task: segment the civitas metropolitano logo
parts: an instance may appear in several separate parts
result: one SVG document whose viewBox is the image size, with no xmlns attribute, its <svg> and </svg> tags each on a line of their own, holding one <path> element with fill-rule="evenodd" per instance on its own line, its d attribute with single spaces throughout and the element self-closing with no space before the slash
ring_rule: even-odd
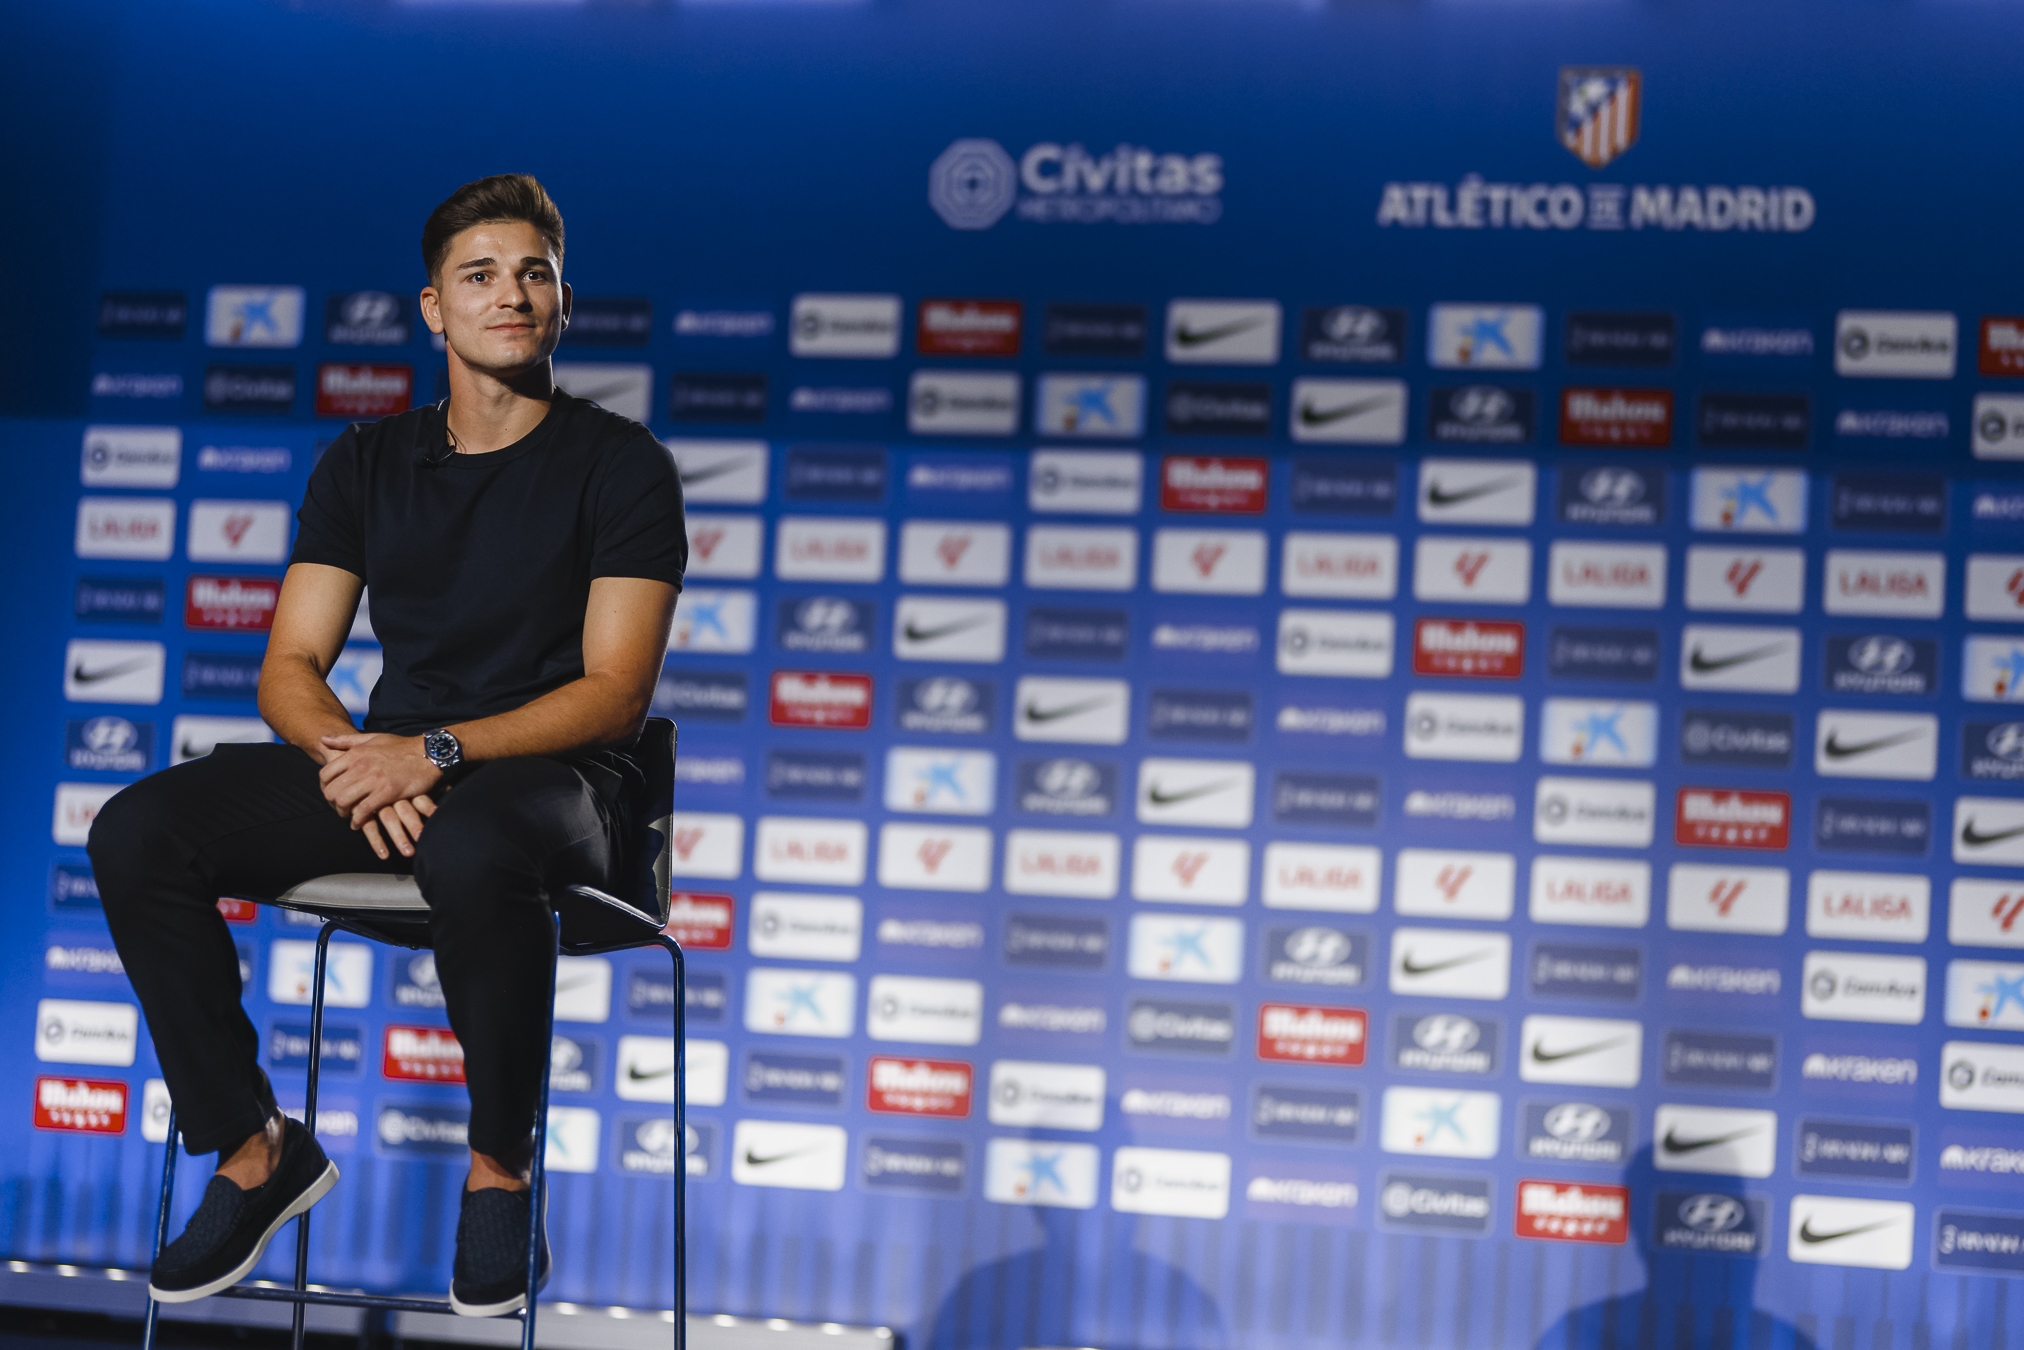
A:
<svg viewBox="0 0 2024 1350">
<path fill-rule="evenodd" d="M 1390 181 L 1382 185 L 1376 216 L 1378 227 L 1488 230 L 1687 231 L 1793 233 L 1809 230 L 1818 215 L 1815 199 L 1805 186 L 1768 184 L 1499 181 L 1494 175 L 1470 172 L 1458 182 Z M 1561 145 L 1592 170 L 1602 171 L 1635 145 L 1641 125 L 1644 89 L 1641 73 L 1632 67 L 1565 67 L 1560 73 L 1554 125 Z"/>
<path fill-rule="evenodd" d="M 1169 152 L 1128 143 L 1093 150 L 1080 143 L 1036 142 L 1015 160 L 997 140 L 966 137 L 955 141 L 931 163 L 927 196 L 930 206 L 952 229 L 988 230 L 1009 212 L 1026 222 L 1098 224 L 1212 224 L 1221 218 L 1225 163 L 1219 153 Z"/>
</svg>

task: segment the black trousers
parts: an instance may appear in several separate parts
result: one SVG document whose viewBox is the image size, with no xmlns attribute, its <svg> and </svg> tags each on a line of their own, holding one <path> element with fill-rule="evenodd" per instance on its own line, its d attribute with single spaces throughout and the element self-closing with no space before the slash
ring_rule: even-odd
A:
<svg viewBox="0 0 2024 1350">
<path fill-rule="evenodd" d="M 275 1104 L 259 1060 L 261 1038 L 241 1006 L 237 951 L 215 902 L 223 895 L 271 894 L 316 876 L 340 872 L 412 873 L 430 908 L 429 925 L 449 1019 L 464 1049 L 472 1149 L 494 1156 L 524 1147 L 534 1123 L 542 1075 L 550 1060 L 541 1001 L 553 952 L 547 891 L 570 882 L 608 887 L 621 848 L 619 811 L 568 760 L 523 757 L 479 764 L 442 797 L 417 842 L 415 858 L 382 861 L 321 795 L 316 762 L 292 745 L 229 745 L 130 785 L 100 809 L 88 846 L 111 934 L 143 1009 L 190 1154 L 232 1149 L 260 1130 Z"/>
</svg>

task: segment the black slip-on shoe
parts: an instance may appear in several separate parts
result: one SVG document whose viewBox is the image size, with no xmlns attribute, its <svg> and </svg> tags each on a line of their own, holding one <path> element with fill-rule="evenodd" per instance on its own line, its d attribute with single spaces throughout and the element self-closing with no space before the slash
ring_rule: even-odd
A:
<svg viewBox="0 0 2024 1350">
<path fill-rule="evenodd" d="M 456 1314 L 473 1317 L 496 1317 L 519 1310 L 526 1304 L 526 1262 L 531 1190 L 488 1189 L 463 1191 L 449 1303 Z M 536 1294 L 544 1287 L 551 1268 L 546 1229 L 544 1192 L 544 1210 L 539 1236 Z"/>
<path fill-rule="evenodd" d="M 279 1164 L 267 1183 L 246 1191 L 227 1178 L 214 1176 L 208 1185 L 202 1202 L 181 1236 L 160 1253 L 152 1268 L 149 1293 L 157 1302 L 178 1303 L 205 1298 L 244 1279 L 259 1262 L 267 1245 L 285 1223 L 308 1210 L 335 1186 L 339 1173 L 314 1138 L 298 1121 L 287 1119 Z"/>
</svg>

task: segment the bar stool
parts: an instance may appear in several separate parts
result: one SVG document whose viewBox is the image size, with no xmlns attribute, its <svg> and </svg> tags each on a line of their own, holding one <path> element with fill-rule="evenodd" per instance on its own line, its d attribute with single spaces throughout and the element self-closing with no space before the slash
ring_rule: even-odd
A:
<svg viewBox="0 0 2024 1350">
<path fill-rule="evenodd" d="M 644 823 L 622 876 L 628 880 L 622 897 L 592 887 L 571 885 L 552 896 L 557 958 L 659 946 L 671 954 L 675 976 L 675 1064 L 673 1109 L 678 1147 L 673 1179 L 674 1350 L 685 1350 L 685 1152 L 684 959 L 679 944 L 663 932 L 670 915 L 671 822 L 677 730 L 669 719 L 647 718 L 633 753 L 647 779 L 643 807 L 633 818 Z M 316 1124 L 328 945 L 337 930 L 413 950 L 429 950 L 428 907 L 412 877 L 360 872 L 316 877 L 278 894 L 235 897 L 312 914 L 323 920 L 316 943 L 304 1126 L 313 1134 Z M 248 1283 L 221 1290 L 217 1296 L 293 1304 L 293 1350 L 303 1350 L 307 1304 L 443 1314 L 450 1311 L 447 1299 L 377 1295 L 307 1287 L 309 1211 L 297 1217 L 295 1275 L 289 1290 Z M 529 1298 L 523 1309 L 506 1316 L 520 1318 L 522 1350 L 534 1350 L 536 1330 L 534 1286 L 545 1207 L 545 1152 L 549 1096 L 548 1073 L 544 1071 L 534 1136 L 527 1256 Z M 179 1138 L 172 1103 L 155 1236 L 155 1255 L 167 1244 Z M 148 1299 L 142 1350 L 153 1350 L 159 1305 Z M 551 964 L 545 1044 L 553 1045 L 554 969 Z"/>
</svg>

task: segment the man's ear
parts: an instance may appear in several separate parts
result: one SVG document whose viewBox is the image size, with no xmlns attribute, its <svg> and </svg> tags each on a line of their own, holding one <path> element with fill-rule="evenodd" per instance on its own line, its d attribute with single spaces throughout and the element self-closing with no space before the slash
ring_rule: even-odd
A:
<svg viewBox="0 0 2024 1350">
<path fill-rule="evenodd" d="M 562 328 L 566 330 L 571 314 L 573 299 L 573 290 L 567 282 L 562 282 L 561 287 L 561 312 Z"/>
<path fill-rule="evenodd" d="M 425 323 L 431 332 L 440 335 L 445 331 L 441 316 L 439 292 L 434 285 L 423 287 L 418 296 L 418 306 Z"/>
</svg>

